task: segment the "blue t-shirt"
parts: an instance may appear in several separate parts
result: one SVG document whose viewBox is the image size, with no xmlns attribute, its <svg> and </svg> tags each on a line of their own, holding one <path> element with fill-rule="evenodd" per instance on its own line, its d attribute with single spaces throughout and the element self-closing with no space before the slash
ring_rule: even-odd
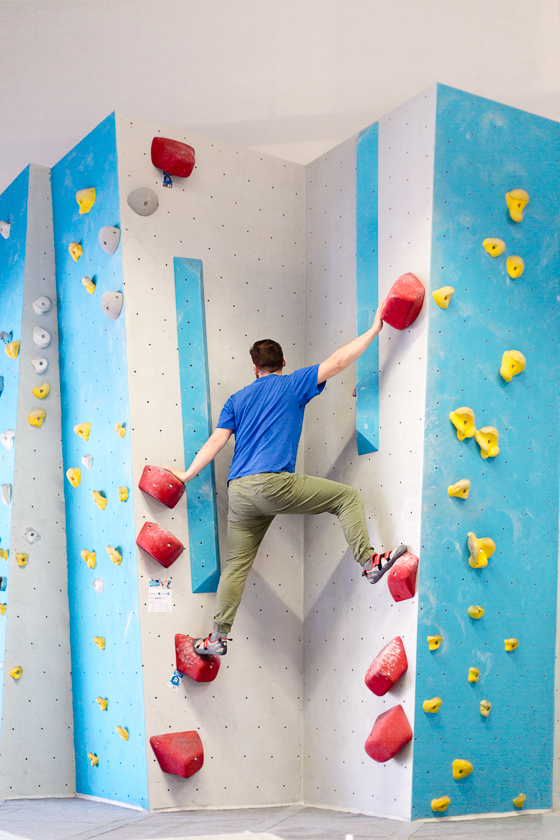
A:
<svg viewBox="0 0 560 840">
<path fill-rule="evenodd" d="M 228 399 L 221 412 L 217 427 L 234 430 L 235 435 L 235 449 L 228 480 L 264 472 L 294 472 L 306 404 L 324 389 L 325 383 L 317 384 L 319 364 L 314 366 L 300 369 L 288 375 L 269 374 L 256 380 L 250 385 L 237 392 Z"/>
</svg>

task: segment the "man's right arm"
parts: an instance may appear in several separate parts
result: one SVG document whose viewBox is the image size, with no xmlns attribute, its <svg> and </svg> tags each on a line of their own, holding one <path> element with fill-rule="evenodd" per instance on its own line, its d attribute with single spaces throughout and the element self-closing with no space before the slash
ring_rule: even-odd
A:
<svg viewBox="0 0 560 840">
<path fill-rule="evenodd" d="M 184 472 L 168 466 L 164 467 L 181 481 L 186 483 L 197 475 L 212 461 L 225 445 L 233 433 L 233 429 L 216 428 L 212 434 L 201 448 L 186 471 Z"/>
<path fill-rule="evenodd" d="M 346 345 L 336 351 L 327 359 L 319 365 L 317 383 L 318 385 L 342 371 L 359 358 L 379 333 L 384 325 L 380 315 L 382 308 L 382 303 L 377 309 L 372 326 L 370 329 Z"/>
</svg>

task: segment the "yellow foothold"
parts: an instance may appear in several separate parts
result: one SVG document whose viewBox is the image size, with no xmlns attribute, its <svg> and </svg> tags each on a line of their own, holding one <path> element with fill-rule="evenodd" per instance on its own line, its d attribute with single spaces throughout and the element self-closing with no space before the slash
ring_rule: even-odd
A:
<svg viewBox="0 0 560 840">
<path fill-rule="evenodd" d="M 6 612 L 7 608 L 7 604 L 5 603 L 0 603 L 0 615 L 4 615 Z"/>
<path fill-rule="evenodd" d="M 452 770 L 454 779 L 458 780 L 466 777 L 472 773 L 474 768 L 472 764 L 468 761 L 459 759 L 455 759 L 452 764 Z"/>
<path fill-rule="evenodd" d="M 495 550 L 495 544 L 493 540 L 489 538 L 482 538 L 478 539 L 473 532 L 468 532 L 469 565 L 473 568 L 484 568 L 488 563 L 488 558 L 492 556 Z"/>
<path fill-rule="evenodd" d="M 74 427 L 74 431 L 77 435 L 81 437 L 87 442 L 89 438 L 91 428 L 91 424 L 88 422 L 78 424 Z"/>
<path fill-rule="evenodd" d="M 512 279 L 516 279 L 522 275 L 524 271 L 524 262 L 522 258 L 518 256 L 509 256 L 506 261 L 506 267 L 508 274 Z"/>
<path fill-rule="evenodd" d="M 437 812 L 445 812 L 449 806 L 451 802 L 450 796 L 443 796 L 443 797 L 431 800 L 431 807 L 432 811 Z"/>
<path fill-rule="evenodd" d="M 76 193 L 76 200 L 79 206 L 79 214 L 88 214 L 95 202 L 96 192 L 94 187 L 78 190 Z"/>
<path fill-rule="evenodd" d="M 27 564 L 29 557 L 29 555 L 24 553 L 16 553 L 16 560 L 19 567 L 23 567 Z"/>
<path fill-rule="evenodd" d="M 448 495 L 451 497 L 456 497 L 466 499 L 468 498 L 471 486 L 471 483 L 469 479 L 463 479 L 448 487 Z"/>
<path fill-rule="evenodd" d="M 87 276 L 82 277 L 82 283 L 86 289 L 89 294 L 94 294 L 96 287 L 95 282 Z"/>
<path fill-rule="evenodd" d="M 119 725 L 116 728 L 117 733 L 120 735 L 123 740 L 128 741 L 129 739 L 129 732 L 127 728 Z"/>
<path fill-rule="evenodd" d="M 96 567 L 96 555 L 95 551 L 89 551 L 86 549 L 81 550 L 81 558 L 85 561 L 88 568 L 92 569 Z"/>
<path fill-rule="evenodd" d="M 93 497 L 96 504 L 101 510 L 104 510 L 107 504 L 107 500 L 105 496 L 99 491 L 92 491 Z"/>
<path fill-rule="evenodd" d="M 22 675 L 23 671 L 23 669 L 21 666 L 17 666 L 15 667 L 9 671 L 10 676 L 15 680 L 19 680 Z"/>
<path fill-rule="evenodd" d="M 94 637 L 93 640 L 96 645 L 102 650 L 105 650 L 105 638 L 103 637 Z"/>
<path fill-rule="evenodd" d="M 519 222 L 523 220 L 523 211 L 525 207 L 529 202 L 530 197 L 526 191 L 521 189 L 514 189 L 506 194 L 506 201 L 511 219 L 516 222 Z"/>
<path fill-rule="evenodd" d="M 74 261 L 77 262 L 79 258 L 83 253 L 83 249 L 80 243 L 75 242 L 71 242 L 69 246 L 68 245 L 68 250 Z"/>
<path fill-rule="evenodd" d="M 100 697 L 96 697 L 96 701 L 99 705 L 102 711 L 106 711 L 108 706 L 108 699 L 104 698 Z"/>
<path fill-rule="evenodd" d="M 120 565 L 122 561 L 122 554 L 116 549 L 113 546 L 109 545 L 105 548 L 110 557 L 112 562 L 117 565 Z"/>
<path fill-rule="evenodd" d="M 31 426 L 40 428 L 42 425 L 46 417 L 46 411 L 43 409 L 38 409 L 28 414 L 28 420 Z"/>
<path fill-rule="evenodd" d="M 509 652 L 517 649 L 519 644 L 518 640 L 514 638 L 512 638 L 504 640 L 505 648 L 505 650 Z"/>
<path fill-rule="evenodd" d="M 442 635 L 435 635 L 429 636 L 427 638 L 430 650 L 437 650 L 440 646 L 442 639 Z"/>
<path fill-rule="evenodd" d="M 9 550 L 7 549 L 0 549 L 0 559 L 6 561 L 8 558 L 9 554 Z"/>
<path fill-rule="evenodd" d="M 433 698 L 428 700 L 423 701 L 423 709 L 425 713 L 437 713 L 442 705 L 442 698 L 438 697 Z"/>
<path fill-rule="evenodd" d="M 122 503 L 127 501 L 129 496 L 129 492 L 128 487 L 124 486 L 122 486 L 118 488 L 119 495 L 119 499 Z"/>
<path fill-rule="evenodd" d="M 526 360 L 524 356 L 520 351 L 513 350 L 503 352 L 502 362 L 500 369 L 500 374 L 506 382 L 510 382 L 513 377 L 525 370 L 526 364 Z"/>
<path fill-rule="evenodd" d="M 461 407 L 450 413 L 449 417 L 457 431 L 457 436 L 460 441 L 464 440 L 466 438 L 472 438 L 475 434 L 476 430 L 475 425 L 475 418 L 473 410 L 467 407 Z"/>
<path fill-rule="evenodd" d="M 6 353 L 10 358 L 15 359 L 18 357 L 20 349 L 20 341 L 12 341 L 6 345 L 5 350 Z"/>
<path fill-rule="evenodd" d="M 487 426 L 476 431 L 475 436 L 475 441 L 479 444 L 481 457 L 486 460 L 489 457 L 496 457 L 500 450 L 498 444 L 498 432 L 495 427 Z"/>
<path fill-rule="evenodd" d="M 486 238 L 482 244 L 485 249 L 492 257 L 496 257 L 502 254 L 505 250 L 506 246 L 504 241 L 500 239 L 496 238 Z"/>
<path fill-rule="evenodd" d="M 80 485 L 81 481 L 81 472 L 80 468 L 69 468 L 66 473 L 66 475 L 71 485 L 76 488 Z"/>
<path fill-rule="evenodd" d="M 449 305 L 451 298 L 455 291 L 454 287 L 446 286 L 432 292 L 432 296 L 434 300 L 439 307 L 443 309 L 447 309 Z"/>
<path fill-rule="evenodd" d="M 523 808 L 526 800 L 526 795 L 522 793 L 520 793 L 517 797 L 513 799 L 513 805 L 517 808 Z"/>
<path fill-rule="evenodd" d="M 479 619 L 483 616 L 485 611 L 483 607 L 479 606 L 469 606 L 468 611 L 469 616 L 474 619 Z"/>
<path fill-rule="evenodd" d="M 482 700 L 480 703 L 480 714 L 485 717 L 489 717 L 491 710 L 492 706 L 489 700 Z"/>
<path fill-rule="evenodd" d="M 99 759 L 97 755 L 93 753 L 89 752 L 87 756 L 90 761 L 92 767 L 98 766 L 99 762 Z"/>
<path fill-rule="evenodd" d="M 471 667 L 470 669 L 469 667 L 469 672 L 468 679 L 469 683 L 478 682 L 479 680 L 480 675 L 480 671 L 479 669 L 475 667 Z"/>
<path fill-rule="evenodd" d="M 126 429 L 120 423 L 116 423 L 115 425 L 115 429 L 118 435 L 122 438 L 124 438 L 126 433 Z"/>
<path fill-rule="evenodd" d="M 39 399 L 43 399 L 47 397 L 51 390 L 51 385 L 47 382 L 46 382 L 40 386 L 33 387 L 32 392 L 35 397 Z"/>
</svg>

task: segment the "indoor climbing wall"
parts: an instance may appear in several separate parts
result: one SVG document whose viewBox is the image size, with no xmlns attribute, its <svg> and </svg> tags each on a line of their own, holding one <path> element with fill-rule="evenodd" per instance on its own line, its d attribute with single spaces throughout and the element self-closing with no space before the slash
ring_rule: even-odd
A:
<svg viewBox="0 0 560 840">
<path fill-rule="evenodd" d="M 429 346 L 422 510 L 422 557 L 419 587 L 418 656 L 412 817 L 445 816 L 549 808 L 552 803 L 552 769 L 554 726 L 554 678 L 558 549 L 558 278 L 560 270 L 557 235 L 560 204 L 559 124 L 449 88 L 438 86 L 430 291 L 454 288 L 452 298 L 442 292 L 443 309 L 430 299 Z M 440 711 L 423 707 L 424 700 L 442 699 Z M 429 649 L 428 636 L 441 636 L 440 646 Z M 470 493 L 456 484 L 468 480 Z"/>
</svg>

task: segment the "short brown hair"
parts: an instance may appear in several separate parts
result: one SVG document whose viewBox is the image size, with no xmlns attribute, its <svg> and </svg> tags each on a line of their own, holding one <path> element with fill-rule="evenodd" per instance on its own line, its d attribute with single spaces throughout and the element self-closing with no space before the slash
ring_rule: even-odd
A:
<svg viewBox="0 0 560 840">
<path fill-rule="evenodd" d="M 283 350 L 279 343 L 270 339 L 266 339 L 255 342 L 249 351 L 253 362 L 259 370 L 264 370 L 270 373 L 282 369 L 283 365 Z"/>
</svg>

